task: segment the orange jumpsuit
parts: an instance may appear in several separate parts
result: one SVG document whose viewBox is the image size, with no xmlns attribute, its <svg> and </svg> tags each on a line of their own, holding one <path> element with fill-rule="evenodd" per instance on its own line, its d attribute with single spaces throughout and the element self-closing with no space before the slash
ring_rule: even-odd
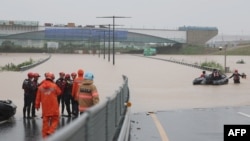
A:
<svg viewBox="0 0 250 141">
<path fill-rule="evenodd" d="M 78 73 L 78 77 L 73 80 L 72 89 L 72 99 L 73 97 L 72 106 L 73 106 L 72 113 L 73 115 L 78 116 L 79 112 L 78 105 L 77 96 L 77 92 L 80 84 L 83 82 L 84 78 L 83 76 L 84 72 L 82 69 L 79 69 L 77 73 Z"/>
<path fill-rule="evenodd" d="M 57 96 L 61 94 L 61 90 L 60 89 L 53 81 L 49 80 L 45 80 L 38 88 L 37 92 L 36 103 L 36 109 L 39 109 L 40 107 L 40 103 L 42 106 L 42 113 L 43 121 L 42 134 L 43 138 L 44 138 L 53 133 L 54 133 L 58 125 L 59 121 L 59 108 L 57 98 Z"/>
<path fill-rule="evenodd" d="M 81 70 L 78 70 L 78 77 L 74 79 L 72 89 L 72 96 L 76 101 L 77 96 L 77 92 L 79 88 L 79 86 L 83 81 L 84 79 L 83 74 L 84 74 L 83 70 L 79 71 Z"/>
</svg>

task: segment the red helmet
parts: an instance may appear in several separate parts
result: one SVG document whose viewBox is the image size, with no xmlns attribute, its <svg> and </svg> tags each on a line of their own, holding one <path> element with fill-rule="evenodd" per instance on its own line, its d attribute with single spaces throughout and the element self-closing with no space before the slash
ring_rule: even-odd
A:
<svg viewBox="0 0 250 141">
<path fill-rule="evenodd" d="M 32 72 L 30 72 L 27 74 L 28 78 L 33 78 L 33 76 L 34 76 Z"/>
<path fill-rule="evenodd" d="M 71 77 L 76 77 L 78 75 L 74 72 L 72 72 L 71 75 Z"/>
<path fill-rule="evenodd" d="M 78 70 L 78 75 L 83 75 L 84 73 L 85 72 L 81 69 Z"/>
<path fill-rule="evenodd" d="M 60 72 L 59 75 L 61 76 L 65 76 L 65 73 L 64 72 Z"/>
<path fill-rule="evenodd" d="M 47 72 L 46 75 L 46 79 L 49 79 L 53 81 L 55 77 L 53 73 L 51 72 Z"/>
<path fill-rule="evenodd" d="M 70 74 L 66 74 L 65 77 L 66 78 L 70 78 Z"/>
<path fill-rule="evenodd" d="M 35 73 L 32 75 L 36 78 L 40 77 L 41 76 L 37 73 Z"/>
</svg>

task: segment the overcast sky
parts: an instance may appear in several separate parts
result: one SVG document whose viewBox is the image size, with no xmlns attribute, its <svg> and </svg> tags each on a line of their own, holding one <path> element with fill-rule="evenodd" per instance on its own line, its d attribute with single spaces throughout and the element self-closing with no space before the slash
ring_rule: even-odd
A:
<svg viewBox="0 0 250 141">
<path fill-rule="evenodd" d="M 124 27 L 131 28 L 144 28 L 167 29 L 176 29 L 181 26 L 202 26 L 217 27 L 219 30 L 219 34 L 250 35 L 250 0 L 1 0 L 0 5 L 0 20 L 18 20 L 39 21 L 40 26 L 46 22 L 57 24 L 66 24 L 69 22 L 73 22 L 77 25 L 87 25 L 112 24 L 112 19 L 107 19 L 97 18 L 95 17 L 110 16 L 119 16 L 132 17 L 125 19 L 116 19 L 116 24 L 124 25 Z"/>
</svg>

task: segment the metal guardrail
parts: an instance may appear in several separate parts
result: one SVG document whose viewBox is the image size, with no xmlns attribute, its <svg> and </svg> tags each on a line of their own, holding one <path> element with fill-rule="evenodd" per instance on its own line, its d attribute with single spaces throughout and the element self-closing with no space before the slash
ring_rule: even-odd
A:
<svg viewBox="0 0 250 141">
<path fill-rule="evenodd" d="M 54 134 L 48 138 L 48 141 L 80 141 L 78 140 L 85 141 L 127 141 L 129 137 L 129 129 L 130 125 L 129 118 L 130 112 L 129 107 L 126 106 L 126 103 L 129 102 L 129 95 L 128 78 L 123 75 L 123 83 L 121 87 L 110 97 L 98 104 L 90 108 L 71 123 L 60 129 Z"/>
<path fill-rule="evenodd" d="M 41 61 L 38 62 L 30 65 L 20 67 L 19 70 L 20 71 L 24 71 L 34 67 L 41 64 L 45 62 L 51 58 L 51 54 L 50 53 L 49 57 L 46 58 Z"/>
<path fill-rule="evenodd" d="M 199 66 L 201 65 L 187 63 L 180 61 L 168 59 L 157 58 L 153 57 L 145 56 L 148 58 L 159 60 L 166 61 L 179 64 L 188 66 L 200 69 L 208 71 L 213 71 L 215 69 L 220 70 L 218 68 L 214 68 L 205 66 Z"/>
</svg>

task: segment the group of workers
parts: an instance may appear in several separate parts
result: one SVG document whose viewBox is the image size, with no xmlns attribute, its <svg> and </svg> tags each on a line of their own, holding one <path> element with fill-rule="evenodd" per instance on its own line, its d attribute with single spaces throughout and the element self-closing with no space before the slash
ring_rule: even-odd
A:
<svg viewBox="0 0 250 141">
<path fill-rule="evenodd" d="M 240 74 L 236 68 L 235 71 L 233 73 L 228 79 L 233 78 L 234 83 L 240 83 L 240 77 L 245 78 L 246 78 L 246 74 L 244 73 Z M 217 80 L 221 79 L 221 75 L 219 71 L 216 69 L 214 69 L 211 74 L 212 81 L 213 80 Z M 200 77 L 206 77 L 206 71 L 202 71 L 202 75 L 201 73 Z"/>
<path fill-rule="evenodd" d="M 45 79 L 38 83 L 39 74 L 30 72 L 26 75 L 29 76 L 23 82 L 22 87 L 24 91 L 24 98 L 23 117 L 26 118 L 37 117 L 35 109 L 39 110 L 41 104 L 42 110 L 42 117 L 43 121 L 42 134 L 43 138 L 45 138 L 56 130 L 59 122 L 60 104 L 61 106 L 61 115 L 69 117 L 73 116 L 78 117 L 78 115 L 83 113 L 90 107 L 98 103 L 99 101 L 99 97 L 98 92 L 96 87 L 93 83 L 94 75 L 90 72 L 84 73 L 83 69 L 79 69 L 76 74 L 75 72 L 66 75 L 63 71 L 59 73 L 59 78 L 55 81 L 55 75 L 51 72 L 44 73 Z M 66 106 L 67 115 L 64 115 L 64 110 Z"/>
</svg>

